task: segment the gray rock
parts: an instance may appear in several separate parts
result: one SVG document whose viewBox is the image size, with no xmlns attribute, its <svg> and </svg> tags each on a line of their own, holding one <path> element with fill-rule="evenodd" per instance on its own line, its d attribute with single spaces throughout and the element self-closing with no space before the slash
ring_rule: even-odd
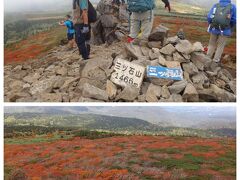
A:
<svg viewBox="0 0 240 180">
<path fill-rule="evenodd" d="M 21 91 L 22 90 L 25 83 L 24 82 L 19 80 L 17 80 L 13 81 L 10 85 L 9 83 L 9 88 L 10 86 L 11 90 L 16 91 Z"/>
<path fill-rule="evenodd" d="M 63 85 L 65 81 L 65 79 L 61 77 L 57 78 L 53 85 L 53 88 L 56 89 L 60 89 Z"/>
<path fill-rule="evenodd" d="M 143 82 L 142 86 L 141 87 L 140 93 L 142 94 L 146 94 L 149 86 L 151 84 L 148 82 Z"/>
<path fill-rule="evenodd" d="M 158 102 L 159 97 L 160 99 L 161 93 L 161 87 L 159 86 L 155 86 L 157 85 L 150 84 L 147 91 L 146 96 L 146 101 L 149 102 Z"/>
<path fill-rule="evenodd" d="M 161 93 L 161 97 L 165 98 L 166 99 L 170 98 L 170 94 L 171 95 L 169 91 L 167 86 L 163 86 L 162 89 Z"/>
<path fill-rule="evenodd" d="M 172 94 L 169 99 L 164 102 L 183 102 L 182 96 L 179 94 Z"/>
<path fill-rule="evenodd" d="M 185 102 L 199 102 L 199 96 L 197 91 L 194 86 L 190 83 L 188 83 L 185 89 L 182 97 Z"/>
<path fill-rule="evenodd" d="M 105 102 L 103 101 L 94 99 L 82 97 L 80 97 L 78 101 L 79 102 L 97 102 L 95 103 L 101 102 Z"/>
<path fill-rule="evenodd" d="M 173 60 L 176 61 L 180 62 L 181 63 L 185 62 L 189 62 L 189 60 L 187 60 L 177 52 L 176 52 L 174 53 L 173 54 Z"/>
<path fill-rule="evenodd" d="M 151 66 L 159 66 L 159 62 L 157 58 L 156 60 L 152 60 L 151 62 Z"/>
<path fill-rule="evenodd" d="M 150 79 L 151 83 L 153 83 L 155 85 L 160 86 L 164 86 L 164 85 L 168 86 L 172 84 L 174 81 L 173 80 L 165 79 L 156 78 L 152 78 Z"/>
<path fill-rule="evenodd" d="M 179 43 L 180 39 L 176 36 L 171 37 L 167 38 L 166 42 L 167 44 L 171 44 L 175 45 L 175 44 Z"/>
<path fill-rule="evenodd" d="M 107 80 L 106 89 L 106 91 L 108 95 L 109 99 L 114 99 L 116 97 L 117 93 L 117 86 L 114 84 L 109 80 Z"/>
<path fill-rule="evenodd" d="M 108 101 L 108 96 L 107 92 L 96 87 L 87 83 L 85 83 L 83 87 L 82 96 L 86 98 L 91 98 L 99 100 Z"/>
<path fill-rule="evenodd" d="M 227 84 L 233 93 L 236 94 L 236 81 L 231 81 Z"/>
<path fill-rule="evenodd" d="M 30 89 L 30 93 L 33 95 L 44 93 L 50 93 L 52 91 L 53 87 L 53 85 L 55 82 L 56 77 L 53 76 L 53 77 L 46 79 L 41 80 L 33 83 L 31 88 Z"/>
<path fill-rule="evenodd" d="M 151 48 L 159 48 L 159 50 L 162 46 L 162 42 L 160 41 L 149 41 L 148 43 L 148 47 Z"/>
<path fill-rule="evenodd" d="M 160 50 L 161 53 L 167 55 L 171 55 L 176 51 L 175 47 L 171 44 L 169 44 L 165 46 L 161 49 Z"/>
<path fill-rule="evenodd" d="M 140 89 L 130 86 L 126 86 L 123 90 L 123 91 L 120 92 L 116 98 L 116 100 L 132 101 L 134 101 L 139 95 Z"/>
<path fill-rule="evenodd" d="M 131 44 L 126 44 L 125 47 L 126 51 L 130 58 L 131 57 L 135 59 L 138 59 L 143 56 L 142 51 L 140 47 L 140 46 L 135 45 Z"/>
<path fill-rule="evenodd" d="M 189 74 L 188 73 L 184 71 L 183 74 L 184 79 L 189 83 L 192 83 L 192 81 Z"/>
<path fill-rule="evenodd" d="M 177 51 L 181 53 L 189 55 L 187 54 L 190 54 L 193 50 L 193 45 L 187 40 L 180 40 L 179 42 L 175 47 Z"/>
<path fill-rule="evenodd" d="M 64 83 L 61 87 L 60 90 L 63 91 L 64 91 L 69 88 L 69 86 L 73 83 L 78 81 L 79 79 L 79 77 L 75 78 L 76 77 L 70 77 L 66 78 L 66 79 Z"/>
<path fill-rule="evenodd" d="M 141 49 L 143 56 L 149 56 L 149 52 L 152 50 L 144 46 L 141 46 Z"/>
<path fill-rule="evenodd" d="M 204 50 L 204 48 L 201 42 L 195 42 L 193 45 L 193 51 L 199 52 L 203 52 Z"/>
<path fill-rule="evenodd" d="M 149 65 L 151 65 L 151 61 L 150 60 L 146 60 L 143 59 L 134 61 L 131 62 L 145 67 Z"/>
<path fill-rule="evenodd" d="M 59 75 L 63 76 L 67 75 L 68 71 L 67 68 L 63 67 L 60 68 L 56 70 L 56 74 Z"/>
<path fill-rule="evenodd" d="M 180 62 L 176 61 L 167 61 L 165 62 L 166 66 L 166 67 L 171 68 L 181 68 L 181 66 Z"/>
<path fill-rule="evenodd" d="M 213 84 L 211 84 L 210 87 L 210 89 L 212 89 L 217 98 L 218 101 L 221 102 L 236 102 L 236 96 L 233 94 L 225 90 L 220 88 L 217 86 Z"/>
<path fill-rule="evenodd" d="M 199 66 L 198 66 L 200 70 L 202 70 L 204 66 L 204 68 L 209 68 L 212 62 L 212 61 L 208 56 L 203 53 L 197 52 L 195 52 L 191 54 L 191 60 L 195 65 L 199 64 Z"/>
<path fill-rule="evenodd" d="M 38 81 L 40 79 L 41 75 L 38 73 L 33 73 L 35 74 L 31 74 L 29 75 L 24 77 L 23 80 L 25 82 L 31 84 L 34 82 Z"/>
<path fill-rule="evenodd" d="M 187 72 L 190 76 L 193 75 L 197 74 L 199 72 L 197 67 L 191 62 L 189 63 L 182 63 L 182 66 L 183 70 Z"/>
<path fill-rule="evenodd" d="M 37 101 L 40 102 L 62 102 L 62 95 L 59 93 L 43 93 L 43 95 L 42 93 Z"/>
<path fill-rule="evenodd" d="M 27 76 L 28 72 L 25 70 L 21 70 L 23 71 L 18 71 L 11 74 L 12 78 L 20 80 L 24 79 L 22 78 L 26 76 Z"/>
<path fill-rule="evenodd" d="M 162 66 L 166 66 L 166 60 L 161 54 L 158 59 L 159 64 Z"/>
<path fill-rule="evenodd" d="M 70 68 L 67 73 L 68 76 L 79 76 L 80 74 L 80 67 L 76 68 Z"/>
<path fill-rule="evenodd" d="M 13 70 L 14 71 L 21 71 L 23 67 L 22 65 L 18 65 L 14 67 Z"/>
<path fill-rule="evenodd" d="M 150 35 L 148 39 L 150 40 L 148 41 L 159 41 L 163 42 L 166 37 L 168 36 L 168 32 L 169 30 L 168 28 L 161 25 L 160 25 L 154 29 Z"/>
<path fill-rule="evenodd" d="M 182 92 L 184 90 L 188 83 L 186 82 L 188 81 L 182 80 L 184 81 L 179 81 L 174 83 L 170 86 L 168 88 L 171 94 L 178 94 Z"/>
<path fill-rule="evenodd" d="M 17 91 L 19 92 L 14 91 L 16 92 L 11 92 L 7 98 L 9 101 L 10 102 L 16 102 L 19 100 L 17 99 L 29 98 L 30 96 L 30 94 L 26 92 Z"/>
<path fill-rule="evenodd" d="M 146 95 L 144 94 L 140 95 L 138 97 L 138 102 L 146 102 Z"/>
<path fill-rule="evenodd" d="M 149 56 L 151 60 L 153 60 L 158 59 L 161 54 L 159 53 L 161 52 L 158 52 L 154 51 L 156 52 L 150 51 L 149 52 Z"/>
<path fill-rule="evenodd" d="M 192 79 L 191 77 L 193 83 L 195 84 L 199 83 L 203 84 L 208 81 L 209 81 L 209 80 L 205 73 L 203 72 L 201 72 L 197 74 L 193 76 L 192 75 Z"/>
</svg>

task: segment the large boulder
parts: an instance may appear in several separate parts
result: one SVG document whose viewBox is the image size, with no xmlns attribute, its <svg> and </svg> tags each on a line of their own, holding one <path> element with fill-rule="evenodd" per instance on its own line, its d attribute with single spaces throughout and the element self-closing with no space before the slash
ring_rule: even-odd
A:
<svg viewBox="0 0 240 180">
<path fill-rule="evenodd" d="M 85 83 L 83 87 L 82 96 L 86 98 L 91 98 L 99 100 L 108 101 L 108 96 L 107 92 L 94 86 L 87 83 Z"/>
<path fill-rule="evenodd" d="M 189 55 L 187 54 L 190 54 L 193 50 L 193 45 L 187 40 L 180 40 L 179 42 L 175 47 L 177 51 L 181 53 Z"/>
<path fill-rule="evenodd" d="M 148 41 L 159 41 L 163 42 L 166 37 L 167 39 L 169 29 L 166 27 L 162 25 L 160 25 L 154 29 L 150 35 L 148 39 L 150 40 Z"/>
<path fill-rule="evenodd" d="M 169 44 L 165 46 L 161 49 L 160 50 L 161 53 L 165 55 L 171 55 L 176 51 L 175 47 L 171 44 Z"/>
<path fill-rule="evenodd" d="M 183 70 L 187 72 L 190 76 L 193 75 L 197 74 L 199 72 L 197 67 L 191 62 L 189 63 L 182 63 Z"/>
<path fill-rule="evenodd" d="M 168 88 L 172 95 L 173 94 L 178 94 L 182 92 L 184 90 L 188 83 L 186 82 L 188 81 L 182 80 L 184 81 L 179 81 L 174 83 L 170 86 Z"/>
<path fill-rule="evenodd" d="M 53 76 L 47 79 L 43 79 L 39 81 L 37 81 L 33 83 L 31 88 L 30 89 L 30 93 L 33 95 L 44 93 L 50 93 L 52 91 L 53 87 L 54 84 L 57 78 L 56 76 Z"/>
<path fill-rule="evenodd" d="M 146 101 L 149 102 L 158 102 L 159 97 L 160 99 L 161 93 L 161 87 L 159 86 L 155 86 L 157 85 L 150 84 L 147 91 L 146 96 Z"/>
<path fill-rule="evenodd" d="M 199 96 L 197 91 L 195 87 L 190 83 L 188 83 L 184 91 L 183 96 L 183 100 L 186 102 L 199 102 Z"/>
<path fill-rule="evenodd" d="M 133 101 L 138 97 L 140 93 L 140 89 L 138 88 L 136 88 L 131 86 L 127 86 L 122 90 L 124 91 L 122 91 L 117 95 L 116 100 L 132 101 Z"/>
<path fill-rule="evenodd" d="M 116 97 L 117 93 L 117 86 L 109 80 L 107 80 L 106 89 L 109 99 L 114 99 Z"/>
</svg>

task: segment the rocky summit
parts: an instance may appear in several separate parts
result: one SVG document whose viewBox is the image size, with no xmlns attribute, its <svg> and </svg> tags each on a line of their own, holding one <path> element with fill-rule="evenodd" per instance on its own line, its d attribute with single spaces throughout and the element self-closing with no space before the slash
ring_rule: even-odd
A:
<svg viewBox="0 0 240 180">
<path fill-rule="evenodd" d="M 80 57 L 77 50 L 67 51 L 65 46 L 61 46 L 57 47 L 49 52 L 46 56 L 35 60 L 27 61 L 21 64 L 15 64 L 5 65 L 4 70 L 4 94 L 5 102 L 236 102 L 236 79 L 225 69 L 215 63 L 204 54 L 202 44 L 198 42 L 193 43 L 187 40 L 180 40 L 177 36 L 173 37 L 168 37 L 168 29 L 160 25 L 153 31 L 147 43 L 130 44 L 126 44 L 122 42 L 116 42 L 109 46 L 103 45 L 95 46 L 93 44 L 91 58 L 84 62 Z M 116 64 L 118 59 L 122 59 L 129 62 L 133 65 L 135 64 L 145 68 L 141 84 L 137 86 L 131 85 L 119 85 L 113 82 L 111 77 L 116 71 Z M 160 66 L 170 68 L 181 68 L 183 73 L 183 80 L 175 80 L 155 78 L 148 77 L 146 72 L 149 65 L 152 66 Z M 133 80 L 124 78 L 124 81 L 132 83 Z"/>
</svg>

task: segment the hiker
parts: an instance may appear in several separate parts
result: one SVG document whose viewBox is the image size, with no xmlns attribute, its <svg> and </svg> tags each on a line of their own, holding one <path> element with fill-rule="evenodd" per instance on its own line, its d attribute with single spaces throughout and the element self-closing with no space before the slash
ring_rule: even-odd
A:
<svg viewBox="0 0 240 180">
<path fill-rule="evenodd" d="M 214 5 L 211 9 L 208 15 L 208 24 L 209 22 L 208 32 L 210 33 L 210 37 L 208 49 L 207 54 L 210 58 L 213 58 L 213 62 L 220 63 L 222 54 L 228 37 L 232 35 L 232 29 L 235 27 L 236 23 L 236 6 L 230 2 L 232 1 L 230 0 L 220 0 L 219 3 Z"/>
<path fill-rule="evenodd" d="M 73 0 L 73 20 L 75 31 L 75 39 L 80 52 L 81 52 L 82 58 L 85 60 L 89 59 L 89 53 L 86 42 L 86 38 L 88 34 L 90 31 L 88 19 L 88 0 Z"/>
<path fill-rule="evenodd" d="M 171 12 L 171 8 L 170 4 L 168 0 L 162 0 L 162 1 L 165 5 L 165 9 L 168 8 L 168 11 Z"/>
<path fill-rule="evenodd" d="M 59 25 L 64 26 L 68 27 L 67 28 L 67 35 L 69 50 L 73 49 L 74 47 L 75 42 L 74 41 L 74 35 L 75 31 L 74 28 L 72 20 L 71 22 L 71 17 L 70 15 L 66 15 L 66 17 L 65 21 L 63 21 L 59 22 Z"/>
<path fill-rule="evenodd" d="M 140 34 L 141 31 L 141 40 L 147 40 L 149 35 L 150 35 L 152 29 L 154 16 L 153 14 L 153 10 L 155 6 L 155 4 L 154 0 L 147 0 L 149 1 L 142 0 L 129 0 L 127 1 L 128 5 L 128 10 L 131 14 L 130 19 L 130 32 L 128 42 L 130 42 L 137 43 L 139 34 Z"/>
</svg>

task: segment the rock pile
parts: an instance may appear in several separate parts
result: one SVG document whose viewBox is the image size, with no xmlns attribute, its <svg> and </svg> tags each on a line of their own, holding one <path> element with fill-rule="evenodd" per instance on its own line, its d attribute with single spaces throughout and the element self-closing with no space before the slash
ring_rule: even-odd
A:
<svg viewBox="0 0 240 180">
<path fill-rule="evenodd" d="M 77 53 L 65 51 L 63 47 L 58 47 L 50 52 L 47 56 L 39 60 L 26 62 L 20 65 L 6 65 L 4 73 L 4 95 L 6 102 L 109 102 L 236 102 L 236 79 L 225 69 L 220 67 L 204 54 L 202 46 L 200 42 L 192 43 L 187 40 L 181 40 L 177 37 L 167 37 L 168 29 L 160 25 L 150 36 L 146 46 L 119 43 L 115 43 L 108 47 L 100 46 L 93 46 L 93 54 L 90 60 L 86 61 L 82 61 Z M 155 66 L 161 66 L 171 68 L 181 68 L 183 72 L 183 80 L 177 81 L 168 79 L 150 78 L 145 72 L 143 81 L 139 87 L 131 86 L 119 86 L 110 80 L 115 71 L 114 69 L 116 62 L 119 58 L 123 59 L 131 63 L 140 65 L 146 69 L 148 65 Z"/>
<path fill-rule="evenodd" d="M 113 4 L 111 0 L 102 0 L 98 3 L 97 7 L 97 11 L 99 14 L 97 22 L 93 23 L 92 25 L 93 39 L 93 43 L 97 45 L 104 44 L 105 42 L 108 46 L 109 45 L 116 41 L 121 40 L 125 37 L 126 34 L 128 34 L 129 26 L 128 28 L 129 24 L 127 22 L 128 18 L 128 14 L 126 10 L 126 5 L 122 5 L 118 6 Z"/>
<path fill-rule="evenodd" d="M 151 102 L 236 102 L 236 80 L 227 70 L 220 67 L 209 58 L 203 51 L 203 47 L 201 43 L 197 42 L 193 44 L 187 40 L 181 40 L 176 36 L 167 38 L 169 29 L 161 25 L 155 29 L 149 37 L 148 45 L 143 47 L 140 41 L 141 46 L 135 45 L 126 45 L 125 52 L 118 55 L 115 59 L 119 58 L 127 60 L 145 67 L 149 66 L 160 66 L 170 68 L 181 68 L 183 72 L 183 81 L 175 81 L 167 79 L 150 78 L 145 75 L 141 88 L 137 89 L 126 87 L 116 88 L 114 85 L 113 88 L 117 93 L 113 101 L 117 101 L 121 100 L 126 101 Z"/>
</svg>

